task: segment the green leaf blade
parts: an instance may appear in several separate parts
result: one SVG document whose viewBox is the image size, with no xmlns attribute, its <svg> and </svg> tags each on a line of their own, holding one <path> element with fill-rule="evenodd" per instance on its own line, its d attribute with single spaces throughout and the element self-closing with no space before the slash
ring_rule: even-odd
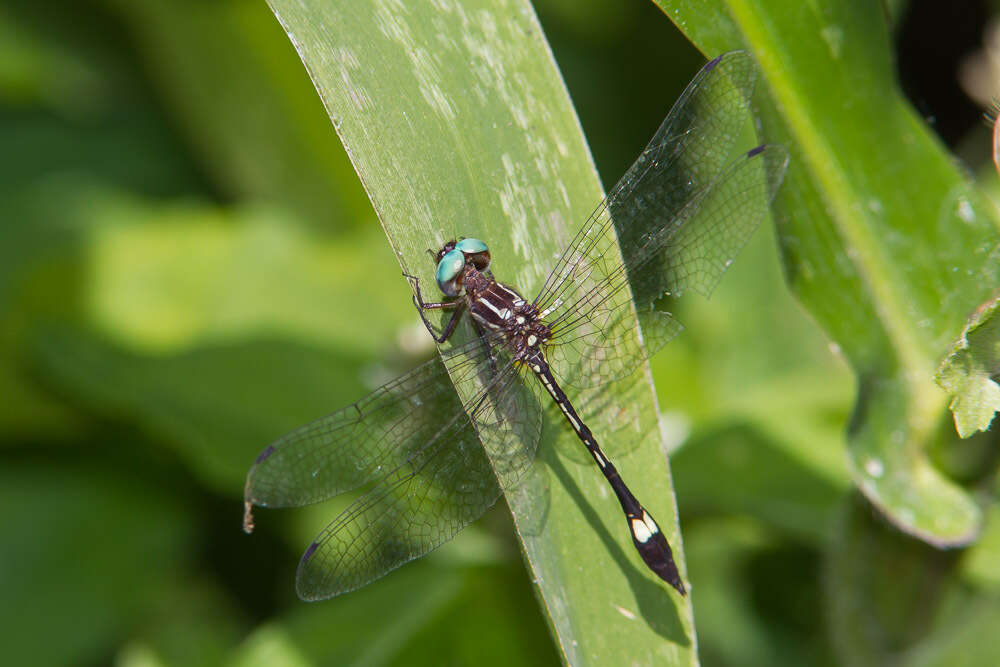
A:
<svg viewBox="0 0 1000 667">
<path fill-rule="evenodd" d="M 530 296 L 537 291 L 556 257 L 602 195 L 579 125 L 532 9 L 526 4 L 466 3 L 417 9 L 373 3 L 274 2 L 270 3 L 299 52 L 350 155 L 404 270 L 419 277 L 425 289 L 434 284 L 427 250 L 460 235 L 488 241 L 498 278 Z M 507 497 L 540 595 L 564 659 L 571 664 L 633 663 L 690 664 L 696 662 L 690 604 L 649 573 L 633 549 L 619 508 L 594 465 L 565 461 L 556 451 L 579 451 L 582 447 L 559 413 L 549 405 L 538 456 L 546 465 Z M 668 469 L 660 452 L 655 403 L 646 378 L 636 377 L 609 391 L 636 416 L 623 427 L 612 408 L 583 414 L 606 447 L 618 439 L 642 443 L 634 454 L 615 463 L 661 524 L 684 571 Z"/>
</svg>

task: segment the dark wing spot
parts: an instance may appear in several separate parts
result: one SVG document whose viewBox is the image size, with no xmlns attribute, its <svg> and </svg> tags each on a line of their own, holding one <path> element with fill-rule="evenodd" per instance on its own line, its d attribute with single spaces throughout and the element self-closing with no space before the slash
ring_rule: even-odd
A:
<svg viewBox="0 0 1000 667">
<path fill-rule="evenodd" d="M 301 562 L 303 563 L 307 562 L 317 549 L 319 547 L 319 543 L 314 541 L 307 549 L 301 558 Z"/>
<path fill-rule="evenodd" d="M 260 464 L 265 460 L 273 453 L 275 449 L 273 445 L 269 445 L 267 448 L 260 453 L 255 462 L 256 464 Z"/>
</svg>

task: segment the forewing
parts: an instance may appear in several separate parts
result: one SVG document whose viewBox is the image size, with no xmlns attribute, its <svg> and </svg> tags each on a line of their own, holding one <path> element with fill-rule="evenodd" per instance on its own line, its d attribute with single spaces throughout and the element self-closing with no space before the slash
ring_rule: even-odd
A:
<svg viewBox="0 0 1000 667">
<path fill-rule="evenodd" d="M 445 366 L 439 356 L 385 385 L 355 403 L 293 431 L 268 446 L 258 457 L 248 474 L 245 489 L 246 503 L 269 507 L 302 506 L 322 501 L 367 483 L 398 467 L 439 434 L 442 425 L 464 411 Z M 465 362 L 455 370 L 459 373 L 474 373 L 477 363 L 483 363 L 487 352 L 475 343 L 467 343 L 455 351 Z"/>
<path fill-rule="evenodd" d="M 636 194 L 654 193 L 665 210 L 679 211 L 685 207 L 693 195 L 712 182 L 728 161 L 735 140 L 749 116 L 749 102 L 756 80 L 756 67 L 747 52 L 733 51 L 722 55 L 706 64 L 681 95 L 643 152 L 595 211 L 564 252 L 535 300 L 535 305 L 556 317 L 596 286 L 618 267 L 613 215 L 618 213 L 623 205 L 636 200 Z M 626 265 L 630 263 L 630 253 L 635 244 L 623 242 L 619 245 Z M 641 230 L 624 229 L 625 239 L 636 238 Z"/>
<path fill-rule="evenodd" d="M 630 282 L 640 314 L 649 309 L 664 293 L 675 297 L 691 289 L 707 298 L 766 215 L 783 179 L 789 156 L 783 147 L 775 145 L 761 145 L 749 151 L 735 160 L 704 193 L 694 198 L 688 207 L 675 214 L 669 224 L 657 227 L 641 240 L 643 244 L 635 254 L 637 261 L 634 268 L 629 266 Z M 651 196 L 643 214 L 658 216 L 656 200 Z M 640 211 L 632 210 L 630 215 L 639 215 Z"/>
<path fill-rule="evenodd" d="M 646 356 L 654 354 L 678 333 L 682 326 L 670 314 L 656 310 L 656 301 L 665 295 L 678 295 L 690 289 L 708 296 L 766 214 L 783 178 L 788 159 L 783 147 L 766 145 L 755 148 L 736 160 L 711 184 L 693 197 L 686 208 L 673 213 L 669 224 L 654 229 L 631 254 L 632 264 L 620 267 L 577 303 L 576 310 L 552 322 L 554 340 L 550 355 L 572 370 L 570 376 L 579 379 L 584 386 L 593 386 L 631 374 L 644 357 L 629 352 L 638 348 L 627 338 L 637 330 L 629 298 L 634 299 Z M 655 201 L 651 200 L 642 209 L 643 216 L 657 215 Z"/>
<path fill-rule="evenodd" d="M 774 153 L 755 157 L 763 166 L 757 174 L 743 166 L 746 154 L 726 168 L 736 139 L 751 114 L 750 101 L 757 71 L 749 54 L 734 51 L 711 61 L 692 81 L 645 150 L 574 240 L 537 300 L 554 331 L 550 355 L 559 373 L 578 386 L 596 386 L 631 374 L 644 357 L 636 355 L 634 301 L 646 355 L 653 354 L 681 330 L 681 324 L 668 313 L 656 312 L 656 301 L 666 294 L 677 295 L 690 288 L 707 295 L 752 233 L 769 205 L 785 167 L 769 159 Z M 616 261 L 613 246 L 617 233 L 623 262 Z M 757 177 L 758 188 L 747 182 Z"/>
<path fill-rule="evenodd" d="M 498 498 L 502 488 L 516 484 L 531 466 L 541 426 L 541 410 L 532 392 L 519 380 L 519 369 L 504 348 L 494 349 L 494 364 L 472 365 L 467 357 L 445 353 L 444 362 L 461 382 L 483 382 L 483 386 L 463 410 L 441 425 L 437 433 L 398 467 L 374 483 L 371 489 L 333 521 L 317 538 L 302 557 L 297 576 L 297 590 L 303 599 L 321 599 L 351 591 L 428 552 L 452 538 L 460 530 L 483 514 Z"/>
</svg>

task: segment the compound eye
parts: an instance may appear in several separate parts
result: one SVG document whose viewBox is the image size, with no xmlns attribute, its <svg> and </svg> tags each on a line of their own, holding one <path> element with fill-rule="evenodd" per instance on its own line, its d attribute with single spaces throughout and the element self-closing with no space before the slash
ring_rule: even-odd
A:
<svg viewBox="0 0 1000 667">
<path fill-rule="evenodd" d="M 440 289 L 446 296 L 454 297 L 460 295 L 464 289 L 462 282 L 466 260 L 465 256 L 459 249 L 453 249 L 443 255 L 437 266 L 436 279 Z"/>
<path fill-rule="evenodd" d="M 456 242 L 455 249 L 461 251 L 477 270 L 484 271 L 489 267 L 490 261 L 490 253 L 486 244 L 482 240 L 471 238 L 466 238 Z"/>
<path fill-rule="evenodd" d="M 488 252 L 488 247 L 483 241 L 472 238 L 466 238 L 459 240 L 454 247 L 466 254 L 473 254 L 485 252 Z"/>
</svg>

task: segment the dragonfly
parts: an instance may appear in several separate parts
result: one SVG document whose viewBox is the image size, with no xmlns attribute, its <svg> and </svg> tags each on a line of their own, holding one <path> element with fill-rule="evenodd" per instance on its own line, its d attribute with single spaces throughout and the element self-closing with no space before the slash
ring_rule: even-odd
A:
<svg viewBox="0 0 1000 667">
<path fill-rule="evenodd" d="M 445 299 L 425 302 L 418 278 L 405 274 L 414 289 L 414 303 L 427 329 L 440 347 L 440 355 L 344 408 L 297 429 L 268 446 L 250 467 L 245 487 L 244 530 L 254 530 L 253 507 L 292 507 L 316 503 L 362 487 L 364 492 L 328 524 L 303 553 L 296 575 L 297 594 L 305 600 L 325 599 L 357 589 L 445 543 L 494 504 L 505 490 L 515 489 L 532 466 L 543 421 L 543 401 L 553 400 L 608 482 L 620 504 L 633 546 L 647 567 L 683 596 L 687 592 L 669 545 L 653 515 L 635 497 L 564 390 L 562 380 L 582 388 L 599 387 L 628 376 L 680 331 L 681 325 L 659 302 L 691 290 L 707 297 L 767 213 L 783 179 L 789 156 L 779 145 L 762 144 L 740 153 L 735 144 L 752 114 L 751 101 L 758 71 L 749 53 L 734 50 L 709 61 L 687 87 L 642 153 L 569 243 L 532 301 L 493 277 L 488 244 L 470 237 L 446 242 L 435 255 L 436 281 Z M 472 322 L 465 340 L 456 342 L 454 335 L 460 322 Z M 442 328 L 427 318 L 435 311 L 443 311 Z"/>
</svg>

